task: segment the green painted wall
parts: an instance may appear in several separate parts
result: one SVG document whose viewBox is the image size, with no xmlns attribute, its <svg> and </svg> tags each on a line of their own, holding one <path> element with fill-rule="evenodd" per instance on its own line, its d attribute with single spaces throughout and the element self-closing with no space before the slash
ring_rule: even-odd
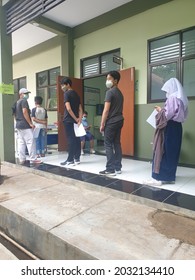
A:
<svg viewBox="0 0 195 280">
<path fill-rule="evenodd" d="M 136 71 L 135 111 L 135 156 L 144 159 L 151 159 L 152 155 L 152 147 L 151 143 L 153 139 L 154 129 L 150 125 L 145 122 L 147 118 L 153 110 L 154 104 L 147 104 L 147 40 L 173 32 L 182 29 L 190 27 L 195 25 L 195 18 L 194 14 L 195 8 L 195 0 L 175 0 L 168 3 L 149 10 L 137 15 L 101 29 L 76 39 L 74 43 L 75 47 L 75 76 L 80 78 L 80 59 L 117 48 L 121 48 L 121 55 L 124 60 L 124 68 L 135 67 Z M 187 121 L 183 126 L 183 139 L 180 163 L 185 164 L 190 164 L 195 165 L 195 157 L 194 142 L 195 138 L 194 119 L 194 115 L 195 101 L 189 101 L 189 117 Z"/>
<path fill-rule="evenodd" d="M 135 156 L 142 159 L 148 160 L 152 160 L 152 145 L 154 133 L 154 128 L 146 122 L 146 120 L 154 109 L 154 104 L 147 105 L 144 104 L 140 105 L 135 105 Z M 195 101 L 189 101 L 189 113 L 188 117 L 186 121 L 183 125 L 183 137 L 181 150 L 180 157 L 180 164 L 187 165 L 195 165 L 195 151 L 194 147 L 195 139 L 195 130 L 194 126 L 195 114 Z M 158 105 L 163 106 L 163 103 L 159 103 Z"/>
<path fill-rule="evenodd" d="M 147 103 L 147 40 L 153 38 L 173 32 L 181 29 L 190 27 L 195 25 L 195 18 L 194 14 L 195 8 L 195 0 L 176 0 L 157 7 L 137 15 L 91 33 L 74 40 L 75 49 L 74 51 L 75 77 L 80 77 L 80 59 L 104 52 L 114 49 L 119 48 L 121 49 L 121 55 L 124 60 L 124 68 L 135 67 L 136 71 L 136 77 L 138 89 L 136 93 L 135 100 L 135 104 L 143 104 Z"/>
<path fill-rule="evenodd" d="M 80 78 L 80 59 L 117 48 L 121 48 L 121 55 L 124 60 L 124 68 L 135 67 L 136 71 L 135 111 L 135 156 L 142 159 L 151 159 L 152 153 L 152 142 L 154 130 L 145 122 L 153 109 L 154 104 L 147 104 L 147 40 L 182 29 L 195 26 L 195 0 L 174 0 L 141 13 L 113 24 L 102 28 L 102 21 L 100 30 L 89 33 L 91 29 L 91 23 L 84 25 L 86 35 L 79 37 L 79 27 L 77 30 L 77 39 L 74 40 L 74 61 L 70 61 L 74 66 L 74 76 Z M 46 49 L 44 44 L 39 46 L 39 48 L 33 48 L 33 53 L 29 55 L 27 51 L 15 58 L 13 68 L 14 78 L 27 75 L 27 85 L 34 93 L 36 88 L 35 79 L 35 73 L 59 65 L 66 71 L 68 58 L 69 57 L 66 51 L 66 44 L 62 44 L 60 38 L 55 38 L 55 43 L 52 49 Z M 184 125 L 183 141 L 180 162 L 186 164 L 191 164 L 195 165 L 195 153 L 193 145 L 195 139 L 194 116 L 195 101 L 190 101 L 189 108 L 190 112 L 188 120 Z M 56 116 L 51 116 L 52 121 Z M 36 65 L 36 68 L 30 69 Z M 32 99 L 29 101 L 32 103 Z"/>
</svg>

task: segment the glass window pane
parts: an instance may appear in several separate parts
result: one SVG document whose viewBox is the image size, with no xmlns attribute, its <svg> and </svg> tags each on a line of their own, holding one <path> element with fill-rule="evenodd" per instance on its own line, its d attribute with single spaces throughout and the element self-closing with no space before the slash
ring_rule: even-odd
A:
<svg viewBox="0 0 195 280">
<path fill-rule="evenodd" d="M 113 56 L 114 58 L 114 55 L 118 57 L 120 57 L 120 52 L 114 52 L 116 53 L 112 53 L 106 54 L 101 56 L 101 73 L 105 73 L 112 70 L 120 70 L 120 64 L 119 64 L 115 62 L 114 61 Z"/>
<path fill-rule="evenodd" d="M 164 83 L 169 79 L 177 76 L 177 64 L 175 63 L 171 63 L 169 64 L 165 64 L 157 66 L 153 66 L 151 70 L 152 75 L 151 76 L 151 100 L 160 99 L 164 99 L 164 95 L 162 95 L 162 91 L 161 89 Z"/>
<path fill-rule="evenodd" d="M 91 75 L 95 75 L 99 74 L 99 62 L 98 57 L 93 58 L 89 59 L 83 61 L 83 76 L 86 77 Z"/>
<path fill-rule="evenodd" d="M 19 88 L 26 88 L 26 77 L 22 77 L 24 78 L 20 78 L 19 81 Z M 30 90 L 30 89 L 29 88 L 29 90 Z"/>
<path fill-rule="evenodd" d="M 193 96 L 195 96 L 195 59 L 190 59 L 192 60 L 188 60 L 184 61 L 183 74 L 183 86 L 186 93 L 188 97 Z"/>
<path fill-rule="evenodd" d="M 57 93 L 57 88 L 56 86 L 52 86 L 48 88 L 49 92 L 49 96 L 47 105 L 47 109 L 50 110 L 57 110 L 57 98 L 56 91 Z"/>
<path fill-rule="evenodd" d="M 187 31 L 183 33 L 182 42 L 182 56 L 184 57 L 190 55 L 194 55 L 195 53 L 195 30 L 189 30 L 191 31 Z"/>
<path fill-rule="evenodd" d="M 35 95 L 40 96 L 43 98 L 43 102 L 42 105 L 45 109 L 47 105 L 47 97 L 48 99 L 47 94 L 47 88 L 39 88 L 41 89 L 37 89 L 37 94 Z"/>
<path fill-rule="evenodd" d="M 179 34 L 176 34 L 162 39 L 156 40 L 150 43 L 150 63 L 153 63 L 159 61 L 175 58 L 179 57 Z"/>
<path fill-rule="evenodd" d="M 56 84 L 56 79 L 58 75 L 59 77 L 60 73 L 60 67 L 56 67 L 58 68 L 51 69 L 49 72 L 49 84 L 51 85 Z"/>
<path fill-rule="evenodd" d="M 37 74 L 37 86 L 40 87 L 47 86 L 48 84 L 48 72 L 46 71 L 44 71 Z"/>
<path fill-rule="evenodd" d="M 13 80 L 14 89 L 14 93 L 18 93 L 19 91 L 18 83 L 18 79 L 14 79 L 16 80 Z"/>
<path fill-rule="evenodd" d="M 57 91 L 57 87 L 55 86 L 50 86 L 49 89 L 49 98 L 56 98 L 57 97 L 56 93 Z"/>
</svg>

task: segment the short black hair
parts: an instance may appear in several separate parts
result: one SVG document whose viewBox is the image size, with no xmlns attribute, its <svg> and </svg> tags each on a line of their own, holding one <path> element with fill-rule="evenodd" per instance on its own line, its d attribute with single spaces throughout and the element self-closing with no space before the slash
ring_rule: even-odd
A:
<svg viewBox="0 0 195 280">
<path fill-rule="evenodd" d="M 35 96 L 34 100 L 36 104 L 41 105 L 43 101 L 43 98 L 40 96 Z"/>
<path fill-rule="evenodd" d="M 85 113 L 83 114 L 88 115 L 88 112 L 86 111 L 83 112 Z"/>
<path fill-rule="evenodd" d="M 72 86 L 72 82 L 70 78 L 66 77 L 64 77 L 61 81 L 60 83 L 62 84 L 60 85 L 67 84 L 65 85 L 70 84 L 68 85 Z"/>
<path fill-rule="evenodd" d="M 109 75 L 115 79 L 113 80 L 117 80 L 117 84 L 120 80 L 120 73 L 118 71 L 112 70 L 114 71 L 109 71 L 107 75 Z"/>
</svg>

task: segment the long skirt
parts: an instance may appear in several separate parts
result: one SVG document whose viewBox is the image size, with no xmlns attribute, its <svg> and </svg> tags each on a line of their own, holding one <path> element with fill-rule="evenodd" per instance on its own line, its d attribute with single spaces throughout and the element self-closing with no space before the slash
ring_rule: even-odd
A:
<svg viewBox="0 0 195 280">
<path fill-rule="evenodd" d="M 180 154 L 182 139 L 182 125 L 181 123 L 170 120 L 167 124 L 164 134 L 164 152 L 161 160 L 159 174 L 152 172 L 152 178 L 162 181 L 175 181 L 176 177 L 176 172 Z M 153 171 L 153 167 L 152 165 L 152 169 Z"/>
</svg>

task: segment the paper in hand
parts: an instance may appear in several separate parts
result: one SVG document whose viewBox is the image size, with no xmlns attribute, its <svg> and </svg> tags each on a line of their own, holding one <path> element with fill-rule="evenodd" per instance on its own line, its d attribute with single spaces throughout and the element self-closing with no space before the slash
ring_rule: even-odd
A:
<svg viewBox="0 0 195 280">
<path fill-rule="evenodd" d="M 158 112 L 155 108 L 153 111 L 146 121 L 153 127 L 156 128 L 156 121 L 155 117 L 158 113 Z"/>
<path fill-rule="evenodd" d="M 74 123 L 74 130 L 76 137 L 81 137 L 87 134 L 86 133 L 86 132 L 82 123 L 79 125 Z"/>
<path fill-rule="evenodd" d="M 40 128 L 36 127 L 33 129 L 33 136 L 34 138 L 38 138 L 40 132 Z"/>
</svg>

